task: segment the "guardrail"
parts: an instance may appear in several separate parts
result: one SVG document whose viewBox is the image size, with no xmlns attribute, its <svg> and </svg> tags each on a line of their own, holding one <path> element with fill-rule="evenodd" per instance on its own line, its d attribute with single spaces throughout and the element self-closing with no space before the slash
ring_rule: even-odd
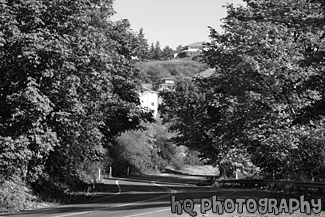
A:
<svg viewBox="0 0 325 217">
<path fill-rule="evenodd" d="M 298 190 L 298 189 L 302 188 L 307 190 L 308 189 L 317 189 L 321 193 L 324 191 L 325 187 L 325 182 L 306 182 L 289 180 L 285 180 L 263 179 L 217 179 L 216 175 L 191 174 L 175 171 L 169 170 L 165 171 L 170 172 L 178 174 L 192 176 L 203 177 L 207 178 L 207 181 L 200 183 L 197 184 L 200 185 L 210 185 L 214 184 L 216 186 L 220 186 L 220 187 L 224 185 L 234 184 L 244 186 L 250 186 L 252 187 L 263 186 L 288 185 L 293 187 L 293 188 Z"/>
<path fill-rule="evenodd" d="M 325 183 L 323 182 L 306 182 L 287 180 L 282 180 L 262 179 L 246 179 L 230 180 L 225 179 L 221 180 L 216 180 L 215 183 L 218 186 L 233 184 L 244 186 L 255 186 L 272 185 L 270 186 L 279 185 L 288 185 L 298 189 L 300 188 L 309 189 L 309 188 L 314 189 L 318 189 L 318 190 L 321 194 L 325 188 Z"/>
</svg>

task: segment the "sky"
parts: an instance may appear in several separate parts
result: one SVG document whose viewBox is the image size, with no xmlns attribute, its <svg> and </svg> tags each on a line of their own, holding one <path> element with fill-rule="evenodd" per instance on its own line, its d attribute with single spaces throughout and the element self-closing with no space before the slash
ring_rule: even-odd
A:
<svg viewBox="0 0 325 217">
<path fill-rule="evenodd" d="M 233 3 L 235 6 L 239 4 L 246 5 L 240 0 L 114 0 L 113 7 L 116 13 L 112 18 L 112 20 L 128 19 L 131 25 L 131 29 L 137 33 L 141 27 L 149 44 L 159 41 L 162 48 L 168 45 L 170 47 L 174 49 L 179 45 L 184 45 L 202 41 L 209 42 L 209 32 L 208 25 L 219 31 L 221 31 L 220 25 L 223 23 L 219 20 L 226 16 L 226 8 L 222 7 L 228 3 Z"/>
</svg>

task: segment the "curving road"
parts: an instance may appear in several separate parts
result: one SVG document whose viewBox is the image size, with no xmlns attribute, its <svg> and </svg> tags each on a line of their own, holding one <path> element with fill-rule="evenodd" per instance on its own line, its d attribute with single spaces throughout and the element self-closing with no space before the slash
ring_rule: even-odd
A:
<svg viewBox="0 0 325 217">
<path fill-rule="evenodd" d="M 76 201 L 67 205 L 63 205 L 42 209 L 7 215 L 2 216 L 39 217 L 66 217 L 70 216 L 81 217 L 102 217 L 106 216 L 121 217 L 152 216 L 156 217 L 181 216 L 191 216 L 185 212 L 180 215 L 171 213 L 171 198 L 174 194 L 177 201 L 183 201 L 187 199 L 193 199 L 195 206 L 192 211 L 197 212 L 197 216 L 253 216 L 262 216 L 258 214 L 250 214 L 245 211 L 242 215 L 235 212 L 228 214 L 218 215 L 209 211 L 205 214 L 200 213 L 200 204 L 201 198 L 211 198 L 216 195 L 219 200 L 224 200 L 227 198 L 259 198 L 263 197 L 276 198 L 290 197 L 290 195 L 282 194 L 263 190 L 251 189 L 230 189 L 210 187 L 199 187 L 195 185 L 204 178 L 190 176 L 172 175 L 164 174 L 166 175 L 155 176 L 137 177 L 128 179 L 124 178 L 104 180 L 104 184 L 98 186 L 100 191 L 83 200 Z M 310 216 L 312 215 L 295 214 L 291 216 Z M 316 216 L 325 216 L 323 212 Z M 287 214 L 276 216 L 289 216 Z M 274 216 L 270 214 L 266 216 Z"/>
</svg>

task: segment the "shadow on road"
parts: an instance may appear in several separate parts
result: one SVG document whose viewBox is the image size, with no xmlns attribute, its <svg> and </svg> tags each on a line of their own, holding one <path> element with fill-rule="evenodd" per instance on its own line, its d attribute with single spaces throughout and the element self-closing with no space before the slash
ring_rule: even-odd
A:
<svg viewBox="0 0 325 217">
<path fill-rule="evenodd" d="M 215 195 L 219 198 L 259 198 L 263 197 L 274 198 L 298 198 L 298 195 L 293 195 L 259 189 L 237 189 L 195 186 L 196 184 L 204 179 L 204 177 L 199 177 L 175 175 L 159 175 L 155 176 L 146 176 L 121 178 L 117 186 L 116 179 L 104 180 L 104 182 L 96 185 L 97 191 L 87 196 L 82 197 L 78 196 L 72 198 L 71 203 L 65 205 L 31 211 L 22 212 L 17 215 L 22 216 L 43 216 L 51 214 L 70 213 L 77 213 L 97 211 L 105 211 L 112 212 L 124 210 L 134 210 L 150 208 L 166 208 L 170 207 L 171 201 L 170 197 L 176 193 L 176 200 L 183 200 L 189 198 L 195 201 L 199 201 L 202 197 L 206 198 L 210 198 Z M 12 215 L 3 215 L 7 217 Z"/>
</svg>

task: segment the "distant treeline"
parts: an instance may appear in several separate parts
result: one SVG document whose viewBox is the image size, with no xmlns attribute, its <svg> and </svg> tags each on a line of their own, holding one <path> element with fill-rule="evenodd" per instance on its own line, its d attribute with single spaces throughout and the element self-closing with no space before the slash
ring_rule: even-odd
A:
<svg viewBox="0 0 325 217">
<path fill-rule="evenodd" d="M 137 57 L 141 60 L 166 60 L 174 58 L 174 54 L 178 53 L 181 49 L 182 45 L 176 46 L 178 47 L 174 50 L 168 46 L 168 45 L 162 48 L 159 41 L 158 41 L 154 44 L 155 43 L 151 43 L 151 45 L 149 45 L 147 39 L 146 40 L 142 27 L 137 34 L 138 38 L 138 39 L 141 43 L 141 47 L 140 45 L 139 50 Z"/>
</svg>

